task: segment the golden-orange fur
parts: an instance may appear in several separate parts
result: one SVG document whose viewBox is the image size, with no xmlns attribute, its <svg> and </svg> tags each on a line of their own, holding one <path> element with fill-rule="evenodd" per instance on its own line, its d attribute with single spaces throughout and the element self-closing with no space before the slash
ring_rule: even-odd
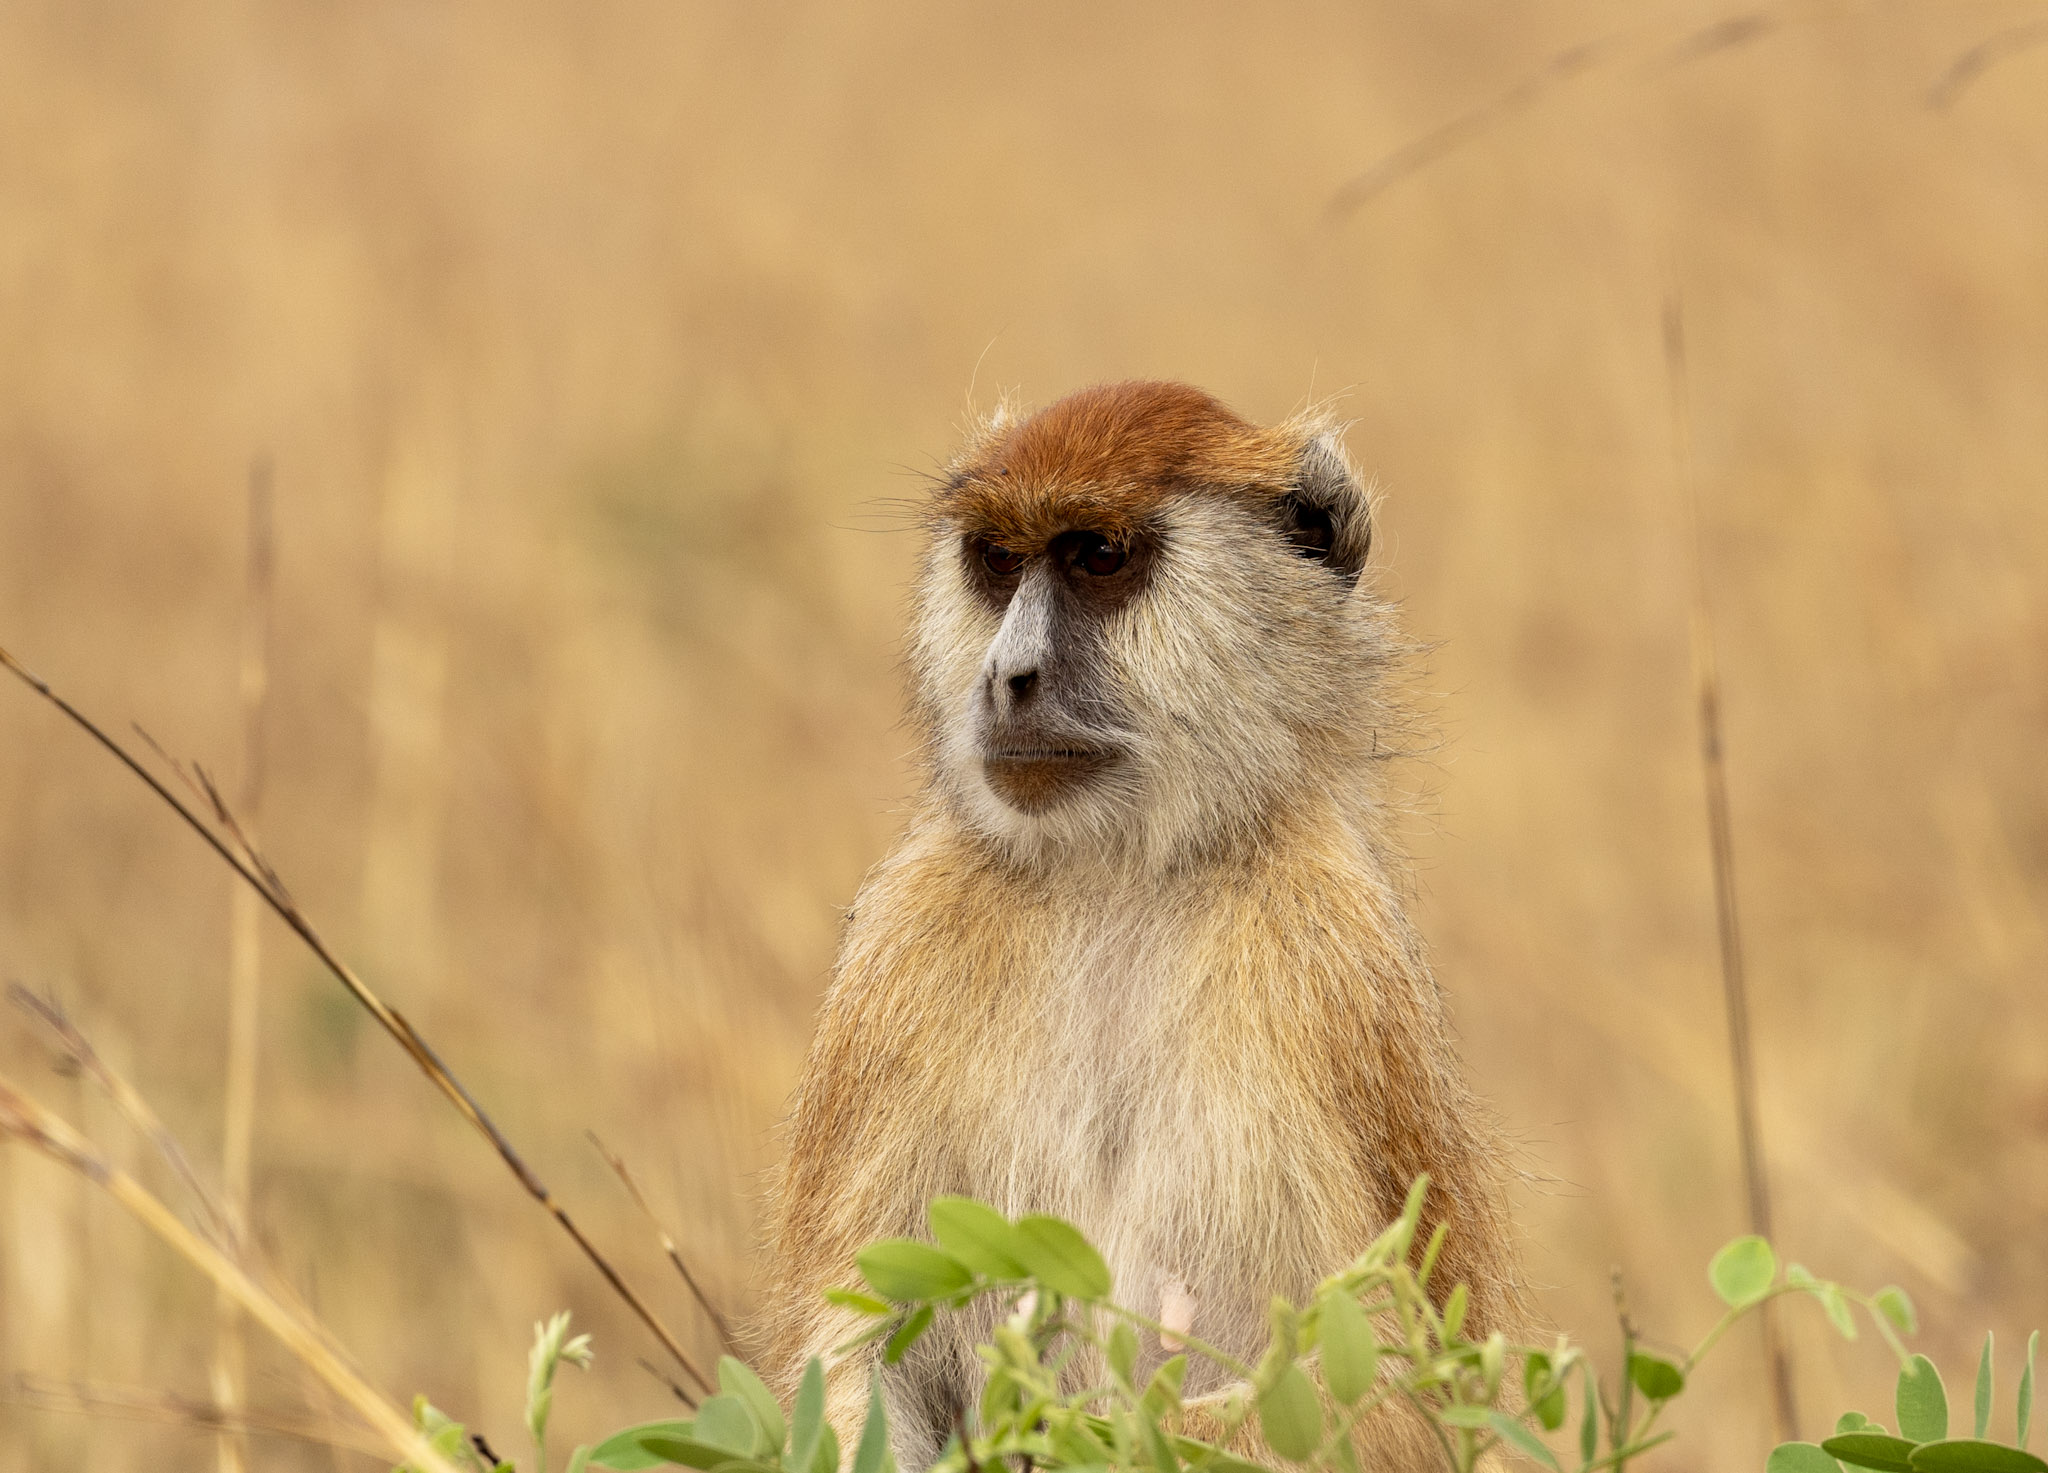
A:
<svg viewBox="0 0 2048 1473">
<path fill-rule="evenodd" d="M 1385 604 L 1288 546 L 1272 518 L 1311 474 L 1345 537 L 1363 549 L 1368 497 L 1318 419 L 1260 430 L 1186 386 L 1145 384 L 1086 390 L 1026 420 L 998 419 L 977 433 L 936 494 L 912 640 L 915 703 L 932 777 L 906 838 L 857 897 L 790 1124 L 788 1161 L 773 1193 L 773 1284 L 763 1327 L 767 1366 L 786 1381 L 857 1327 L 819 1291 L 854 1279 L 853 1254 L 874 1237 L 922 1234 L 925 1203 L 938 1192 L 975 1194 L 1006 1212 L 1049 1211 L 1072 1219 L 1105 1250 L 1124 1301 L 1153 1311 L 1176 1283 L 1193 1289 L 1194 1333 L 1247 1357 L 1257 1353 L 1271 1295 L 1299 1298 L 1378 1234 L 1419 1172 L 1432 1175 L 1431 1220 L 1450 1224 L 1438 1282 L 1470 1284 L 1474 1325 L 1506 1325 L 1515 1315 L 1517 1284 L 1497 1137 L 1459 1073 L 1438 988 L 1405 913 L 1373 775 L 1396 641 Z M 1159 539 L 1158 570 L 1141 596 L 1106 617 L 1094 659 L 1131 755 L 1123 779 L 1039 820 L 990 798 L 963 728 L 1003 615 L 975 601 L 963 569 L 962 538 L 998 536 L 1029 547 L 1070 528 Z M 967 1328 L 939 1329 L 884 1380 L 904 1466 L 931 1458 L 979 1383 Z M 857 1421 L 873 1354 L 833 1368 L 832 1405 L 842 1430 Z M 1376 1466 L 1418 1457 L 1414 1426 L 1389 1420 L 1377 1429 Z"/>
</svg>

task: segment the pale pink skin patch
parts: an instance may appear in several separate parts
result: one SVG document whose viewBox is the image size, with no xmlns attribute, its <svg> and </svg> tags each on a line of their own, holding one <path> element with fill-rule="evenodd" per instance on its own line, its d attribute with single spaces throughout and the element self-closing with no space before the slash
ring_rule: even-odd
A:
<svg viewBox="0 0 2048 1473">
<path fill-rule="evenodd" d="M 1196 1300 L 1190 1288 L 1180 1280 L 1168 1280 L 1162 1285 L 1161 1294 L 1160 1321 L 1163 1327 L 1159 1338 L 1162 1348 L 1170 1352 L 1182 1349 L 1185 1343 L 1183 1338 L 1192 1328 L 1196 1305 Z"/>
</svg>

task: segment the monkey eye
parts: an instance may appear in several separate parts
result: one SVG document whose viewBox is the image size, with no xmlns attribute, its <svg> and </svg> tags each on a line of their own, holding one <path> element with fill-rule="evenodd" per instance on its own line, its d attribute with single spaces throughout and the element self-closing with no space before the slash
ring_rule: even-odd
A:
<svg viewBox="0 0 2048 1473">
<path fill-rule="evenodd" d="M 990 571 L 1000 576 L 1007 576 L 1016 572 L 1025 560 L 1024 556 L 1010 549 L 991 542 L 981 541 L 978 546 L 982 562 Z"/>
<path fill-rule="evenodd" d="M 1091 575 L 1105 577 L 1113 574 L 1123 567 L 1128 557 L 1125 550 L 1099 537 L 1091 537 L 1080 545 L 1076 554 L 1076 563 Z"/>
</svg>

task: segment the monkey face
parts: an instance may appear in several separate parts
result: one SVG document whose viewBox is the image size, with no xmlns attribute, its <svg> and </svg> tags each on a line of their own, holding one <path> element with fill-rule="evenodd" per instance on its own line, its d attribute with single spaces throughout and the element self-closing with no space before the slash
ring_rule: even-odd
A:
<svg viewBox="0 0 2048 1473">
<path fill-rule="evenodd" d="M 1012 547 L 983 532 L 961 537 L 961 559 L 970 589 L 999 620 L 982 665 L 969 712 L 985 781 L 998 798 L 1024 814 L 1039 814 L 1085 793 L 1130 759 L 1134 736 L 1104 662 L 1103 631 L 1107 618 L 1143 594 L 1156 549 L 1150 536 L 1111 537 L 1088 529 L 1069 529 L 1036 548 Z"/>
<path fill-rule="evenodd" d="M 1221 842 L 1253 837 L 1287 796 L 1346 781 L 1359 733 L 1370 738 L 1372 689 L 1385 656 L 1383 607 L 1355 588 L 1369 535 L 1368 498 L 1326 433 L 1258 430 L 1181 386 L 1134 385 L 1088 392 L 972 446 L 937 501 L 912 641 L 917 701 L 940 791 L 971 825 L 1023 855 L 1089 854 L 1164 859 Z"/>
</svg>

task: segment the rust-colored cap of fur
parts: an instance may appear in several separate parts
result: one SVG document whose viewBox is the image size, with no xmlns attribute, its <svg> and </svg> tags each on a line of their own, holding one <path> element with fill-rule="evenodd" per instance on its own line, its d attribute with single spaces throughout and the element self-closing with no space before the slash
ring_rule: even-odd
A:
<svg viewBox="0 0 2048 1473">
<path fill-rule="evenodd" d="M 1084 388 L 1021 420 L 996 420 L 962 453 L 933 500 L 937 515 L 1002 541 L 1035 546 L 1064 530 L 1083 526 L 1115 539 L 1141 529 L 1162 498 L 1192 491 L 1263 498 L 1282 495 L 1294 476 L 1306 438 L 1296 424 L 1269 430 L 1251 424 L 1205 392 L 1186 384 L 1158 381 L 1130 381 Z"/>
</svg>

